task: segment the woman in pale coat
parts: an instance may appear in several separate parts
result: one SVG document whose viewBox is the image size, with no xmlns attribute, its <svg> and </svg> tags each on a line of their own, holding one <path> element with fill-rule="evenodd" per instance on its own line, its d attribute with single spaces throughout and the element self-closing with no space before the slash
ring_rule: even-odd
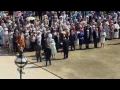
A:
<svg viewBox="0 0 120 90">
<path fill-rule="evenodd" d="M 50 44 L 50 46 L 52 54 L 52 58 L 55 58 L 56 52 L 57 54 L 56 45 L 54 39 L 49 40 L 51 41 Z"/>
</svg>

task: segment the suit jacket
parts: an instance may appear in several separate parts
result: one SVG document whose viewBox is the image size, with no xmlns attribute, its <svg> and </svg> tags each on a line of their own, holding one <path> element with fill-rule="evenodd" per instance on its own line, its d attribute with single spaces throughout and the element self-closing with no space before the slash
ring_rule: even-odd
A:
<svg viewBox="0 0 120 90">
<path fill-rule="evenodd" d="M 76 40 L 76 35 L 74 34 L 69 36 L 69 40 L 73 42 Z"/>
<path fill-rule="evenodd" d="M 98 30 L 98 34 L 96 31 L 93 31 L 93 37 L 94 41 L 100 42 L 99 41 L 100 36 L 99 32 Z"/>
<path fill-rule="evenodd" d="M 85 26 L 84 33 L 84 39 L 86 40 L 90 40 L 91 31 L 90 27 L 88 30 Z"/>
</svg>

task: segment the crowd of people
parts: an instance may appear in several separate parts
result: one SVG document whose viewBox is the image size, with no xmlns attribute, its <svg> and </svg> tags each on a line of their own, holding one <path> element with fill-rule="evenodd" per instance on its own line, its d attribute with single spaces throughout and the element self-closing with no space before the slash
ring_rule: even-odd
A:
<svg viewBox="0 0 120 90">
<path fill-rule="evenodd" d="M 42 61 L 42 54 L 41 52 L 43 49 L 46 61 L 46 65 L 47 65 L 47 61 L 49 61 L 51 65 L 51 57 L 54 58 L 57 52 L 62 49 L 64 53 L 64 59 L 68 58 L 69 49 L 70 50 L 76 50 L 76 46 L 79 46 L 79 49 L 83 49 L 83 44 L 85 44 L 87 50 L 88 48 L 89 50 L 89 44 L 94 44 L 94 48 L 97 48 L 99 43 L 101 44 L 101 47 L 104 47 L 105 40 L 120 39 L 120 11 L 45 11 L 41 12 L 37 11 L 12 11 L 14 12 L 6 11 L 1 11 L 0 14 L 0 46 L 4 48 L 7 48 L 9 52 L 15 52 L 13 53 L 19 52 L 20 48 L 24 51 L 36 51 L 36 55 L 37 61 Z M 70 49 L 69 48 L 70 45 Z"/>
</svg>

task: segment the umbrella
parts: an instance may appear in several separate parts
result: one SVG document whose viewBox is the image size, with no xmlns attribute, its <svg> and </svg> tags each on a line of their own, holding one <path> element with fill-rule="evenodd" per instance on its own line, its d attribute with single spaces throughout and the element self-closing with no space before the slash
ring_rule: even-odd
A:
<svg viewBox="0 0 120 90">
<path fill-rule="evenodd" d="M 35 20 L 35 17 L 27 17 L 26 20 L 29 21 L 31 20 Z"/>
</svg>

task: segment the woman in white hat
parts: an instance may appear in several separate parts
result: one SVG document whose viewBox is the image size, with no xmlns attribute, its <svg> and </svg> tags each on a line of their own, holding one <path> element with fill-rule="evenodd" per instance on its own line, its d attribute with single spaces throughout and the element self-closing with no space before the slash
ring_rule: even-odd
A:
<svg viewBox="0 0 120 90">
<path fill-rule="evenodd" d="M 52 40 L 51 38 L 50 42 L 50 46 L 52 54 L 52 58 L 55 58 L 55 56 L 57 52 L 56 48 L 56 44 L 53 38 Z"/>
</svg>

